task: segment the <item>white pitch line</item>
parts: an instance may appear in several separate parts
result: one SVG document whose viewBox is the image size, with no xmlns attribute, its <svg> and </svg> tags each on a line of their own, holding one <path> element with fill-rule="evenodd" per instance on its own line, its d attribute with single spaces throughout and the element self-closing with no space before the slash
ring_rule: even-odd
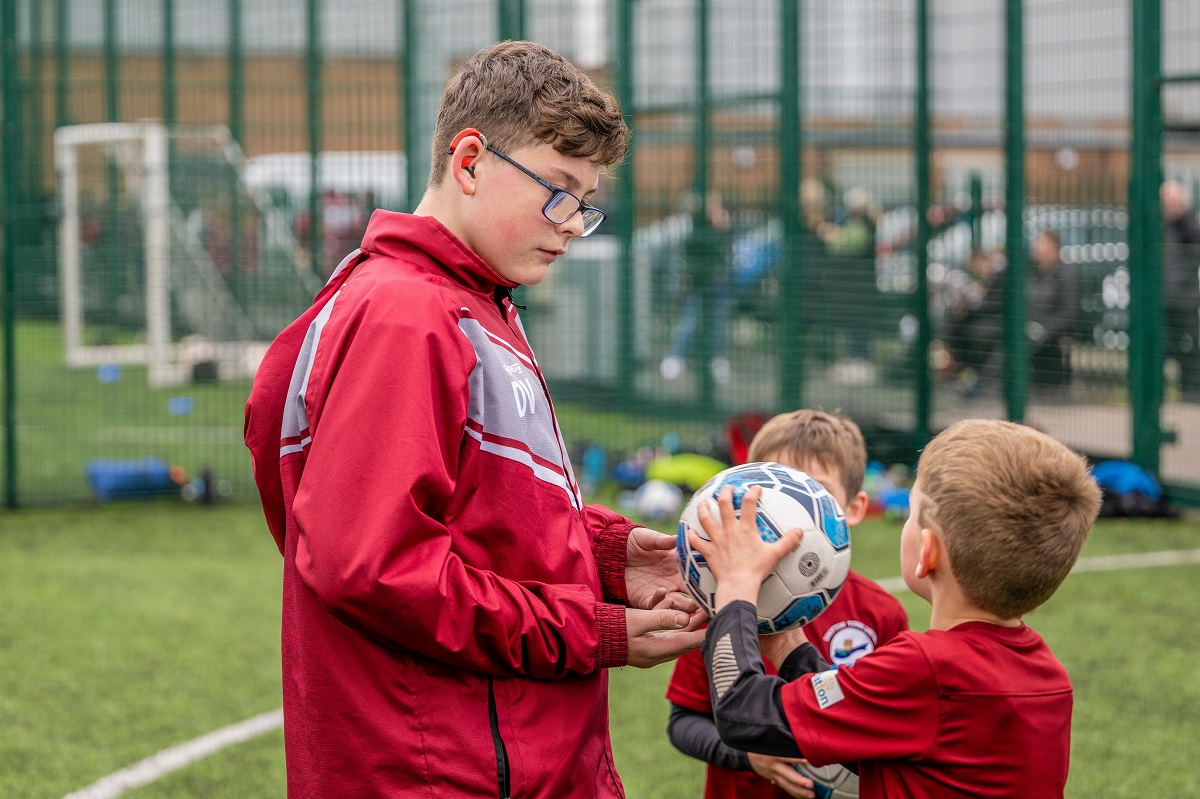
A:
<svg viewBox="0 0 1200 799">
<path fill-rule="evenodd" d="M 1182 565 L 1200 563 L 1200 549 L 1190 549 L 1091 557 L 1079 559 L 1071 571 L 1072 574 Z M 878 584 L 891 593 L 908 592 L 907 587 L 902 576 L 879 579 Z"/>
<path fill-rule="evenodd" d="M 902 576 L 883 578 L 875 581 L 880 586 L 890 593 L 896 594 L 897 593 L 908 592 L 909 590 Z"/>
<path fill-rule="evenodd" d="M 1194 549 L 1105 556 L 1098 556 L 1080 559 L 1072 570 L 1072 573 L 1112 571 L 1137 568 L 1145 568 L 1200 563 L 1200 549 Z"/>
<path fill-rule="evenodd" d="M 63 799 L 114 799 L 128 791 L 155 781 L 169 773 L 213 754 L 226 747 L 252 739 L 282 726 L 283 716 L 281 708 L 251 718 L 184 743 L 161 751 L 131 766 L 109 775 L 87 787 L 67 795 Z M 1200 549 L 1193 549 L 1082 558 L 1076 564 L 1071 573 L 1112 571 L 1200 563 Z M 897 593 L 908 590 L 901 576 L 879 579 L 878 584 L 890 592 Z"/>
<path fill-rule="evenodd" d="M 130 790 L 154 782 L 170 772 L 175 771 L 231 745 L 252 739 L 282 726 L 283 709 L 276 709 L 215 731 L 179 745 L 165 749 L 133 765 L 105 777 L 85 788 L 67 795 L 64 799 L 112 799 Z"/>
</svg>

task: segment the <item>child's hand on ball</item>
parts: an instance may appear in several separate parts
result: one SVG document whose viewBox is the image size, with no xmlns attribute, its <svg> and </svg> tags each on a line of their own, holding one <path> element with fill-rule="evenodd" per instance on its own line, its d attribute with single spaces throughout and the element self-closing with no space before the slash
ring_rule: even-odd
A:
<svg viewBox="0 0 1200 799">
<path fill-rule="evenodd" d="M 697 531 L 689 529 L 688 536 L 691 546 L 703 555 L 717 583 L 714 611 L 718 611 L 731 602 L 741 600 L 756 603 L 761 584 L 783 557 L 800 543 L 803 533 L 799 528 L 788 530 L 776 542 L 765 542 L 760 535 L 757 522 L 757 507 L 762 488 L 753 485 L 743 496 L 740 517 L 733 507 L 733 489 L 726 485 L 720 492 L 718 499 L 719 518 L 714 518 L 707 503 L 700 505 L 697 516 L 709 540 L 704 539 Z"/>
</svg>

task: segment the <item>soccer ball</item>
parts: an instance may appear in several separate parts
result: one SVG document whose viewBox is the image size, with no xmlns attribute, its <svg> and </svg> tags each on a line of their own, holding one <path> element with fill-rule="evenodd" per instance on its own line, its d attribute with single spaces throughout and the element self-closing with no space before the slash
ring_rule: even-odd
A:
<svg viewBox="0 0 1200 799">
<path fill-rule="evenodd" d="M 736 466 L 718 473 L 692 496 L 679 519 L 676 551 L 682 575 L 693 597 L 711 616 L 714 612 L 716 583 L 702 555 L 690 546 L 687 535 L 688 527 L 707 537 L 698 517 L 699 504 L 707 502 L 714 519 L 719 516 L 717 498 L 724 485 L 732 486 L 734 508 L 740 510 L 745 491 L 755 485 L 763 487 L 758 506 L 757 524 L 760 535 L 765 541 L 774 541 L 791 528 L 800 528 L 805 532 L 799 546 L 787 554 L 763 582 L 757 598 L 758 634 L 777 633 L 810 622 L 826 609 L 840 591 L 849 572 L 851 551 L 849 530 L 842 510 L 823 485 L 801 471 L 770 461 Z"/>
<path fill-rule="evenodd" d="M 856 799 L 859 795 L 859 783 L 858 776 L 841 765 L 836 764 L 820 767 L 805 763 L 799 763 L 794 765 L 797 771 L 814 782 L 814 792 L 817 799 Z"/>
</svg>

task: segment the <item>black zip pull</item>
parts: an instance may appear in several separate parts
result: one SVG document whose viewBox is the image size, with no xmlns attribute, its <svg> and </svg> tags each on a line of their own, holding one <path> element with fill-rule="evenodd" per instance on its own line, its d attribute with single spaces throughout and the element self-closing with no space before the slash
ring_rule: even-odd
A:
<svg viewBox="0 0 1200 799">
<path fill-rule="evenodd" d="M 494 299 L 503 313 L 503 299 L 507 299 L 511 303 L 518 309 L 523 311 L 527 310 L 527 306 L 516 303 L 513 299 L 513 291 L 511 288 L 497 285 L 494 292 Z"/>
</svg>

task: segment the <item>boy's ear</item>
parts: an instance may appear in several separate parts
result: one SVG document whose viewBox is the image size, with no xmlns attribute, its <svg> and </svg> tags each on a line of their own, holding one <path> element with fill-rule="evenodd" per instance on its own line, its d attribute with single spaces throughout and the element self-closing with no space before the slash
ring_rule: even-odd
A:
<svg viewBox="0 0 1200 799">
<path fill-rule="evenodd" d="M 869 505 L 869 495 L 864 491 L 860 490 L 856 495 L 849 500 L 847 507 L 843 508 L 848 526 L 853 527 L 860 523 L 865 516 Z"/>
<path fill-rule="evenodd" d="M 916 577 L 920 579 L 925 578 L 935 571 L 944 555 L 943 548 L 943 542 L 940 535 L 934 530 L 930 528 L 922 528 L 920 533 L 921 545 L 916 567 Z"/>
<path fill-rule="evenodd" d="M 474 160 L 486 150 L 486 140 L 478 130 L 473 128 L 466 128 L 458 133 L 452 140 L 446 154 L 452 155 L 451 173 L 455 180 L 460 186 L 465 194 L 474 194 L 475 168 L 473 164 Z"/>
</svg>

